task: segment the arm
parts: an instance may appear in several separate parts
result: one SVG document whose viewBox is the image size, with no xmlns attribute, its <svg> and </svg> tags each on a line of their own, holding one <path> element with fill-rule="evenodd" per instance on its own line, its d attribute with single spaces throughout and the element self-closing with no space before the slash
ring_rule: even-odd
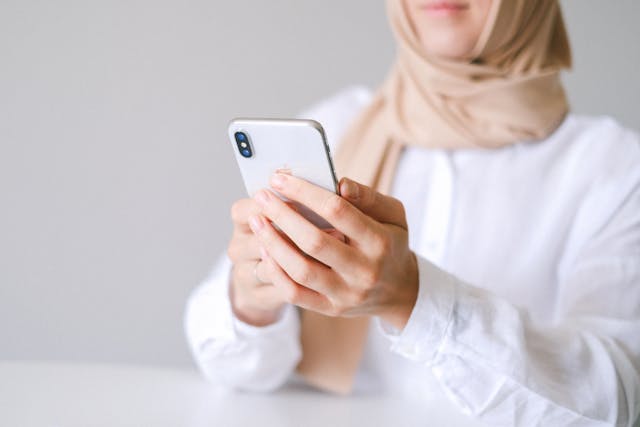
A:
<svg viewBox="0 0 640 427">
<path fill-rule="evenodd" d="M 325 239 L 274 199 L 262 205 L 264 214 L 278 225 L 299 247 L 331 269 L 295 254 L 266 224 L 256 233 L 268 249 L 270 269 L 282 277 L 276 284 L 287 290 L 290 302 L 330 315 L 374 314 L 401 331 L 393 349 L 433 370 L 446 392 L 467 412 L 479 415 L 492 424 L 509 425 L 632 425 L 639 411 L 640 378 L 640 173 L 634 172 L 623 182 L 616 183 L 628 189 L 617 202 L 605 199 L 616 211 L 595 232 L 566 271 L 560 273 L 557 317 L 545 325 L 533 324 L 525 312 L 504 299 L 464 283 L 423 259 L 418 262 L 418 297 L 393 300 L 394 294 L 385 290 L 395 286 L 396 291 L 412 289 L 412 278 L 402 273 L 410 270 L 410 264 L 398 264 L 406 260 L 405 235 L 395 238 L 400 222 L 388 220 L 396 203 L 364 186 L 359 186 L 358 198 L 350 200 L 351 191 L 341 186 L 341 193 L 352 202 L 351 206 L 289 177 L 292 185 L 278 188 L 288 197 L 302 202 L 324 216 L 349 238 L 343 245 Z M 373 259 L 366 253 L 377 245 L 362 245 L 364 237 L 379 243 Z M 372 218 L 377 218 L 378 225 L 370 224 Z M 358 270 L 359 277 L 349 276 Z"/>
<path fill-rule="evenodd" d="M 407 325 L 400 333 L 391 331 L 393 350 L 432 369 L 447 393 L 469 412 L 477 414 L 493 425 L 633 425 L 640 411 L 640 171 L 636 166 L 619 173 L 614 179 L 604 181 L 586 198 L 573 226 L 576 231 L 567 243 L 567 250 L 559 267 L 557 299 L 548 303 L 555 305 L 556 315 L 543 325 L 532 322 L 523 310 L 492 294 L 465 283 L 423 259 L 419 260 L 420 286 L 418 299 Z"/>
<path fill-rule="evenodd" d="M 300 358 L 299 329 L 299 321 L 295 308 L 290 305 L 285 305 L 274 322 L 265 326 L 254 326 L 240 320 L 233 312 L 230 296 L 231 263 L 226 257 L 222 257 L 210 277 L 192 293 L 187 304 L 185 316 L 185 329 L 190 348 L 199 368 L 210 381 L 220 387 L 256 391 L 269 391 L 281 386 L 294 370 Z"/>
<path fill-rule="evenodd" d="M 631 425 L 638 415 L 640 376 L 640 179 L 638 174 L 630 174 L 627 178 L 616 181 L 616 191 L 606 188 L 590 197 L 582 209 L 590 213 L 574 226 L 589 238 L 572 247 L 559 273 L 557 300 L 548 302 L 557 306 L 556 315 L 543 325 L 532 322 L 524 311 L 502 298 L 463 282 L 424 259 L 419 259 L 419 296 L 406 327 L 400 332 L 381 324 L 393 341 L 392 350 L 431 369 L 445 390 L 465 411 L 478 415 L 493 425 Z M 606 206 L 612 213 L 593 226 L 594 212 L 598 206 Z M 614 201 L 610 194 L 620 194 Z"/>
<path fill-rule="evenodd" d="M 246 225 L 246 214 L 252 209 L 246 207 L 246 200 L 234 204 L 231 215 L 234 222 L 234 237 L 228 248 L 230 260 L 223 256 L 213 273 L 199 288 L 193 291 L 186 308 L 185 327 L 191 350 L 201 370 L 212 382 L 227 387 L 255 390 L 267 390 L 277 388 L 292 373 L 300 358 L 299 321 L 295 307 L 289 304 L 276 311 L 280 315 L 273 317 L 271 309 L 278 298 L 275 290 L 252 282 L 258 275 L 263 282 L 268 280 L 263 261 L 256 264 L 261 257 Z M 351 87 L 308 109 L 299 117 L 312 118 L 323 123 L 330 144 L 334 147 L 344 129 L 356 115 L 371 99 L 371 94 L 365 87 Z M 248 255 L 249 260 L 241 259 Z M 236 287 L 230 286 L 233 281 Z"/>
<path fill-rule="evenodd" d="M 638 371 L 639 348 L 638 292 L 628 296 L 623 288 L 630 283 L 638 283 L 637 261 L 634 268 L 628 260 L 606 267 L 601 265 L 592 270 L 586 265 L 564 284 L 565 289 L 574 286 L 607 289 L 608 298 L 591 301 L 590 305 L 598 305 L 600 313 L 583 311 L 587 306 L 574 306 L 573 313 L 566 313 L 553 324 L 545 327 L 534 324 L 523 311 L 501 298 L 467 284 L 423 259 L 419 259 L 420 289 L 417 301 L 408 323 L 401 333 L 381 322 L 381 327 L 393 341 L 392 350 L 431 369 L 448 395 L 466 412 L 479 416 L 492 425 L 630 425 L 637 415 L 639 380 Z M 619 291 L 635 303 L 635 308 L 626 312 L 615 303 L 619 296 Z M 635 269 L 633 275 L 620 274 Z"/>
</svg>

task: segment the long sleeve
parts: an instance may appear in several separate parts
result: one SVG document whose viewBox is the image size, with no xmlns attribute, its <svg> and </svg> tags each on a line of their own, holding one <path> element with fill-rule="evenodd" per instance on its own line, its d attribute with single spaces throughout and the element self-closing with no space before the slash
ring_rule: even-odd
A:
<svg viewBox="0 0 640 427">
<path fill-rule="evenodd" d="M 207 280 L 193 291 L 187 303 L 185 317 L 185 331 L 192 352 L 199 367 L 207 379 L 219 387 L 255 391 L 267 391 L 275 389 L 284 383 L 293 372 L 301 356 L 299 340 L 299 320 L 295 308 L 289 304 L 285 306 L 278 320 L 273 324 L 263 327 L 256 327 L 245 323 L 236 318 L 233 313 L 229 296 L 229 283 L 231 264 L 227 257 L 222 257 Z"/>
<path fill-rule="evenodd" d="M 559 264 L 557 299 L 549 301 L 557 314 L 546 322 L 533 322 L 525 310 L 486 290 L 467 284 L 423 258 L 419 259 L 420 281 L 419 296 L 408 323 L 401 332 L 378 320 L 381 331 L 391 339 L 391 350 L 432 370 L 447 395 L 465 412 L 477 415 L 492 425 L 531 425 L 576 426 L 633 425 L 640 411 L 640 171 L 636 168 L 615 182 L 615 192 L 607 185 L 586 200 L 581 213 L 573 224 L 580 241 L 570 242 L 571 249 Z"/>
</svg>

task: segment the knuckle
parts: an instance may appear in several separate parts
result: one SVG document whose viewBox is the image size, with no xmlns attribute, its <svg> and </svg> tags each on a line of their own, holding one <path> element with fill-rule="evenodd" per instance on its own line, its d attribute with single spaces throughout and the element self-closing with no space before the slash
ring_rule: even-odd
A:
<svg viewBox="0 0 640 427">
<path fill-rule="evenodd" d="M 314 272 L 312 267 L 309 262 L 300 262 L 297 270 L 294 275 L 293 279 L 298 283 L 305 284 L 311 283 L 314 279 Z"/>
<path fill-rule="evenodd" d="M 315 231 L 305 240 L 303 249 L 306 253 L 311 255 L 319 253 L 323 251 L 328 243 L 327 238 L 328 236 L 324 233 L 319 231 Z"/>
<path fill-rule="evenodd" d="M 381 272 L 382 270 L 380 262 L 375 262 L 362 273 L 362 277 L 364 289 L 368 289 L 372 288 L 380 281 L 381 277 Z"/>
<path fill-rule="evenodd" d="M 380 233 L 375 236 L 372 243 L 372 247 L 376 258 L 381 258 L 385 257 L 390 254 L 392 244 L 391 239 L 389 235 L 385 233 Z"/>
<path fill-rule="evenodd" d="M 341 197 L 335 194 L 333 194 L 324 200 L 322 207 L 322 211 L 324 215 L 328 218 L 332 219 L 341 218 L 345 213 L 348 207 L 348 203 Z"/>
</svg>

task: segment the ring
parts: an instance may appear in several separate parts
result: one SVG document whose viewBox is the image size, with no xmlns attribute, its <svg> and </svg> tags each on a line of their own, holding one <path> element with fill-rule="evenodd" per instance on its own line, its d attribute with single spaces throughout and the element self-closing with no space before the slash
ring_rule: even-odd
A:
<svg viewBox="0 0 640 427">
<path fill-rule="evenodd" d="M 261 261 L 257 261 L 255 265 L 253 270 L 254 276 L 257 282 L 261 284 L 266 284 L 267 282 L 262 281 L 258 276 L 258 274 L 257 269 L 260 262 Z"/>
</svg>

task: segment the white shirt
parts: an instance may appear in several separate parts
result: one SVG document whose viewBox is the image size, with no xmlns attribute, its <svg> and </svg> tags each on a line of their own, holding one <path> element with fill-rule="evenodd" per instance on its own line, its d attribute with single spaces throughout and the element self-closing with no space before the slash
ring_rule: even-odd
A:
<svg viewBox="0 0 640 427">
<path fill-rule="evenodd" d="M 549 138 L 540 142 L 522 142 L 495 150 L 437 150 L 412 147 L 403 151 L 391 193 L 404 203 L 408 217 L 411 247 L 419 258 L 419 295 L 406 327 L 400 332 L 374 318 L 356 381 L 357 392 L 382 390 L 425 399 L 441 399 L 494 425 L 632 425 L 640 410 L 640 140 L 637 134 L 621 127 L 613 119 L 569 115 Z M 196 361 L 209 380 L 222 386 L 250 390 L 272 390 L 291 378 L 300 356 L 298 311 L 287 305 L 277 323 L 259 328 L 244 323 L 233 316 L 228 295 L 230 262 L 224 257 L 210 276 L 191 296 L 187 305 L 185 328 Z M 363 88 L 351 88 L 317 105 L 305 115 L 323 123 L 330 144 L 334 146 L 355 115 L 370 101 L 371 93 Z"/>
</svg>

